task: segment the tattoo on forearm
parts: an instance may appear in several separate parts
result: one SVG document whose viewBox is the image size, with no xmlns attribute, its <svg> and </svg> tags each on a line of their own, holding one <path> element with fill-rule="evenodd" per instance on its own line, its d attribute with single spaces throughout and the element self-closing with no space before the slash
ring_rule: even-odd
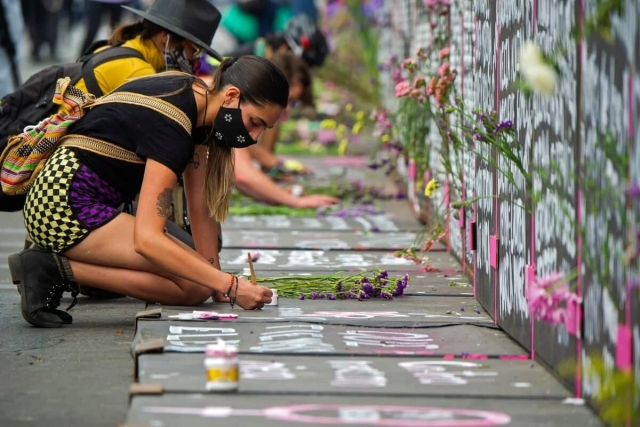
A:
<svg viewBox="0 0 640 427">
<path fill-rule="evenodd" d="M 197 153 L 195 153 L 190 163 L 193 165 L 194 171 L 196 168 L 197 170 L 200 165 L 200 161 L 199 154 Z"/>
<path fill-rule="evenodd" d="M 214 265 L 215 261 L 215 258 L 209 258 L 208 261 L 211 265 Z"/>
<path fill-rule="evenodd" d="M 157 216 L 168 218 L 171 214 L 172 195 L 172 191 L 170 188 L 166 188 L 158 195 L 157 200 Z"/>
</svg>

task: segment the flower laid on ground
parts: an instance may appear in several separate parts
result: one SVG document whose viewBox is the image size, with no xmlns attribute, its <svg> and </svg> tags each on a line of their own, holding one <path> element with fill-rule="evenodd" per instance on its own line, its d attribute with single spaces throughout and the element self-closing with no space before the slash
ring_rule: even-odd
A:
<svg viewBox="0 0 640 427">
<path fill-rule="evenodd" d="M 425 196 L 431 198 L 438 187 L 437 183 L 435 179 L 431 179 L 427 184 L 424 191 Z"/>
<path fill-rule="evenodd" d="M 539 46 L 532 42 L 526 42 L 522 47 L 520 53 L 520 72 L 526 87 L 534 92 L 550 96 L 554 94 L 558 78 L 558 72 L 557 67 L 549 57 L 545 56 Z"/>
<path fill-rule="evenodd" d="M 409 260 L 421 266 L 421 272 L 438 272 L 441 270 L 438 268 L 430 265 L 431 259 L 422 253 L 418 254 L 418 250 L 415 248 L 409 248 L 404 250 L 396 251 L 394 254 L 396 257 Z"/>
<path fill-rule="evenodd" d="M 528 284 L 527 293 L 527 299 L 530 312 L 536 319 L 556 325 L 561 324 L 567 324 L 568 321 L 574 320 L 568 310 L 568 305 L 578 302 L 578 296 L 570 290 L 569 284 L 564 274 L 556 272 L 541 278 L 537 278 L 533 282 Z"/>
<path fill-rule="evenodd" d="M 380 215 L 384 213 L 383 211 L 376 208 L 369 204 L 356 204 L 351 206 L 337 207 L 322 208 L 318 210 L 318 217 L 328 216 L 344 218 L 355 218 L 370 215 Z"/>
<path fill-rule="evenodd" d="M 405 289 L 408 285 L 409 278 L 407 274 L 396 279 L 389 277 L 389 273 L 385 270 L 372 270 L 346 277 L 342 272 L 331 275 L 301 276 L 289 276 L 270 278 L 256 278 L 261 283 L 271 284 L 270 288 L 277 289 L 279 298 L 297 298 L 301 300 L 310 299 L 314 300 L 321 299 L 333 300 L 340 299 L 356 299 L 361 301 L 371 299 L 383 299 L 390 300 L 403 294 Z"/>
<path fill-rule="evenodd" d="M 345 138 L 341 140 L 338 147 L 338 155 L 341 156 L 345 156 L 347 148 L 349 143 L 348 139 Z"/>
</svg>

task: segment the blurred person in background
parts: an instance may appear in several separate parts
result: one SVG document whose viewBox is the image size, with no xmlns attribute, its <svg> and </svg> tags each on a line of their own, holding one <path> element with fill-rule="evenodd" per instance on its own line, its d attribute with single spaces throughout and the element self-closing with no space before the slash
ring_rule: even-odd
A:
<svg viewBox="0 0 640 427">
<path fill-rule="evenodd" d="M 109 14 L 109 21 L 111 30 L 115 29 L 121 22 L 124 9 L 120 6 L 132 4 L 132 0 L 86 0 L 85 5 L 85 13 L 86 33 L 85 38 L 80 51 L 81 55 L 89 48 L 94 41 L 99 30 L 104 17 Z"/>
<path fill-rule="evenodd" d="M 20 2 L 13 0 L 0 0 L 0 98 L 6 94 L 12 92 L 22 83 L 19 74 L 19 66 L 22 50 L 22 34 L 24 30 L 24 25 Z"/>
<path fill-rule="evenodd" d="M 42 50 L 43 46 L 48 45 L 48 51 L 49 59 L 57 62 L 59 59 L 57 48 L 58 42 L 58 21 L 64 4 L 64 0 L 22 0 L 22 7 L 24 19 L 29 33 L 32 44 L 31 55 L 33 61 L 38 62 L 47 58 L 43 55 Z"/>
<path fill-rule="evenodd" d="M 267 35 L 284 31 L 289 20 L 298 16 L 304 16 L 314 23 L 318 22 L 318 11 L 313 0 L 235 0 L 234 4 L 225 9 L 223 14 L 222 27 L 238 40 L 238 44 L 251 43 L 261 37 L 266 37 Z"/>
</svg>

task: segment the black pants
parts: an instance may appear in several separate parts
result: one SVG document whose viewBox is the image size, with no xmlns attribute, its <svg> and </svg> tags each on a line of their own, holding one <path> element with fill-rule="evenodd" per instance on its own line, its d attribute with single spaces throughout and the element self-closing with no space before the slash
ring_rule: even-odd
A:
<svg viewBox="0 0 640 427">
<path fill-rule="evenodd" d="M 40 60 L 41 48 L 43 45 L 48 44 L 51 57 L 55 58 L 57 53 L 58 29 L 58 19 L 60 14 L 60 10 L 56 8 L 57 4 L 44 0 L 22 0 L 22 7 L 25 23 L 28 29 L 32 45 L 32 55 L 36 60 Z"/>
<path fill-rule="evenodd" d="M 112 30 L 113 29 L 118 26 L 122 17 L 123 10 L 120 3 L 105 3 L 98 1 L 87 0 L 85 12 L 86 34 L 81 50 L 80 55 L 81 55 L 90 47 L 94 40 L 101 25 L 103 17 L 107 14 L 109 14 L 110 18 L 109 22 Z"/>
</svg>

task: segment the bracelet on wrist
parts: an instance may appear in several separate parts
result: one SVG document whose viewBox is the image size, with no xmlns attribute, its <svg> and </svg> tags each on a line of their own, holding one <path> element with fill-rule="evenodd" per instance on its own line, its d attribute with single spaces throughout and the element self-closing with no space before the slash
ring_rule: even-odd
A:
<svg viewBox="0 0 640 427">
<path fill-rule="evenodd" d="M 234 279 L 235 276 L 231 274 L 230 277 L 231 277 L 230 280 L 229 287 L 226 293 L 222 294 L 225 298 L 229 298 L 230 295 L 233 287 Z"/>
<path fill-rule="evenodd" d="M 238 289 L 239 283 L 238 278 L 234 276 L 235 278 L 236 285 L 235 288 L 235 292 L 234 296 L 230 299 L 230 302 L 231 308 L 234 308 L 238 294 Z"/>
</svg>

